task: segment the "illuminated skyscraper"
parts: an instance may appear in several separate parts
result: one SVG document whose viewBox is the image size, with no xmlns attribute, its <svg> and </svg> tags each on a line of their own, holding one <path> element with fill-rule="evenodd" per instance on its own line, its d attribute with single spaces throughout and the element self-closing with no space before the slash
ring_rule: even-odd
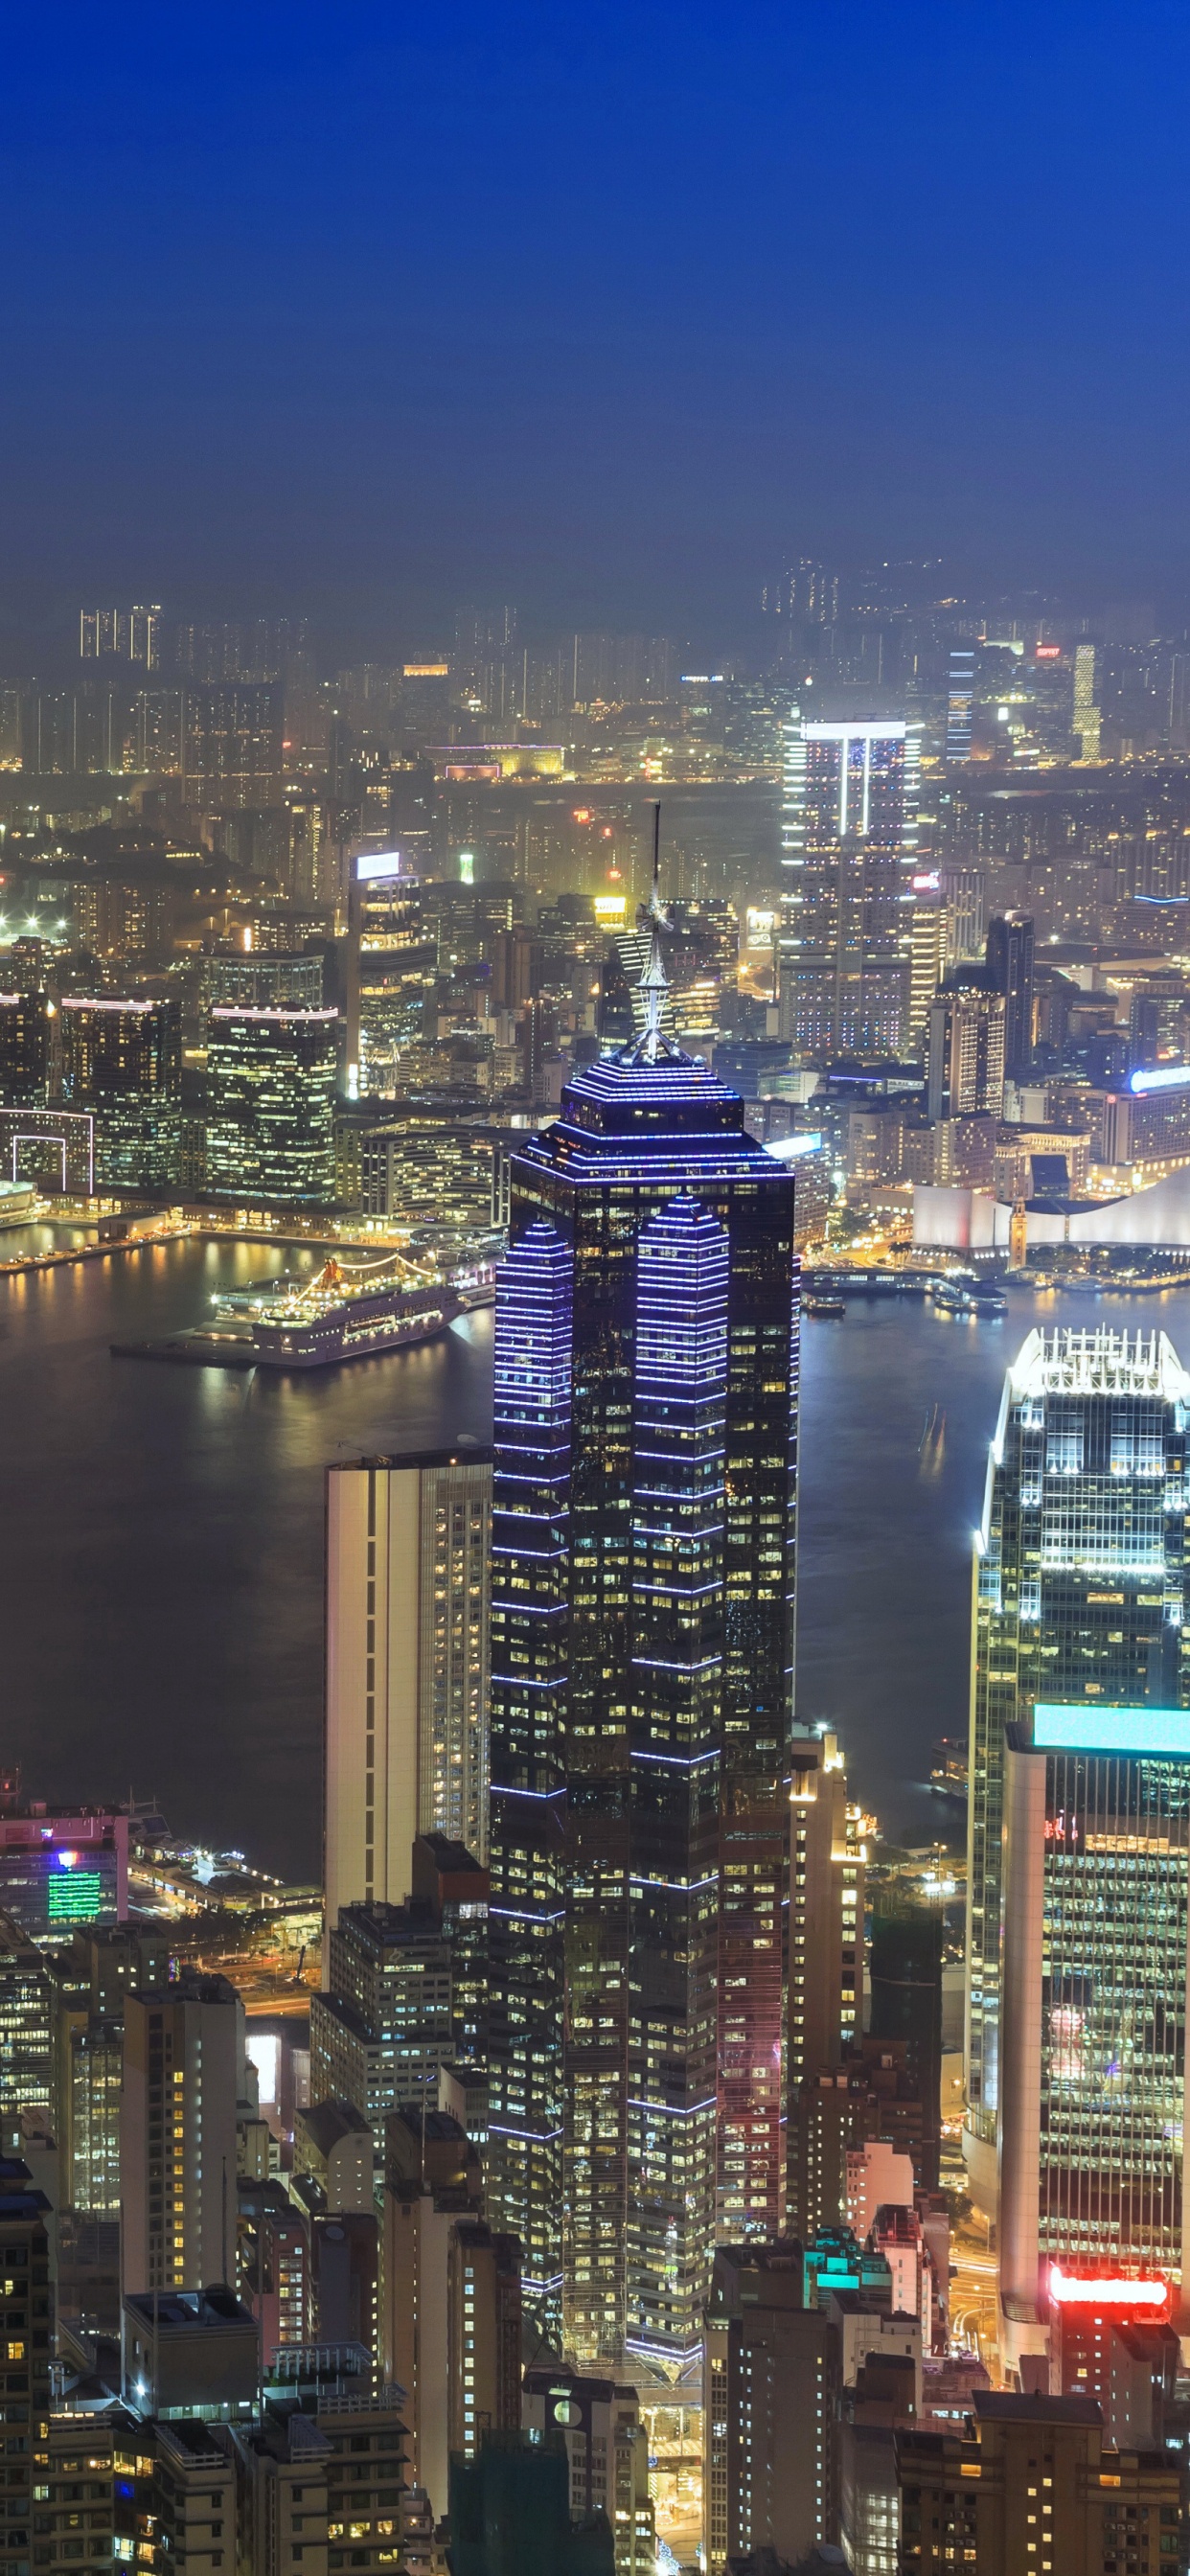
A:
<svg viewBox="0 0 1190 2576">
<path fill-rule="evenodd" d="M 211 1194 L 251 1201 L 261 1199 L 296 1205 L 330 1206 L 336 1197 L 334 1129 L 339 1021 L 335 1009 L 264 1009 L 217 1005 L 209 1013 L 207 1077 L 207 1177 Z"/>
<path fill-rule="evenodd" d="M 950 650 L 945 755 L 947 766 L 969 762 L 971 757 L 976 654 L 974 644 L 952 645 Z"/>
<path fill-rule="evenodd" d="M 918 844 L 919 734 L 902 720 L 833 723 L 792 721 L 787 728 L 783 817 L 783 866 L 788 878 L 779 943 L 782 1035 L 809 1053 L 877 1055 L 895 1053 L 909 1033 L 910 878 Z"/>
<path fill-rule="evenodd" d="M 1000 2010 L 1005 1741 L 1009 1726 L 1030 1727 L 1037 1702 L 1078 1702 L 1094 1713 L 1111 1705 L 1177 1709 L 1190 1703 L 1190 1634 L 1187 1629 L 1186 1427 L 1190 1380 L 1165 1334 L 1120 1334 L 1106 1328 L 1030 1333 L 1008 1374 L 989 1465 L 982 1525 L 976 1540 L 977 1590 L 969 1790 L 968 2162 L 981 2207 L 994 2207 L 996 2120 L 1001 2107 Z"/>
<path fill-rule="evenodd" d="M 1085 643 L 1076 646 L 1075 657 L 1073 701 L 1073 731 L 1078 743 L 1078 756 L 1085 761 L 1098 761 L 1100 753 L 1101 710 L 1096 697 L 1096 651 L 1094 645 Z"/>
<path fill-rule="evenodd" d="M 1034 924 L 1031 918 L 1016 911 L 990 920 L 987 938 L 987 970 L 997 991 L 1004 996 L 1003 1072 L 1008 1079 L 1018 1082 L 1028 1077 L 1033 1059 L 1034 965 Z"/>
<path fill-rule="evenodd" d="M 171 1000 L 89 998 L 65 996 L 60 1006 L 62 1097 L 70 1109 L 95 1115 L 95 1178 L 97 1187 L 164 1189 L 177 1179 L 180 1138 L 181 1033 L 178 1004 Z"/>
<path fill-rule="evenodd" d="M 423 920 L 421 883 L 398 850 L 363 852 L 352 863 L 349 911 L 347 1043 L 348 1089 L 362 1096 L 394 1092 L 401 1048 L 426 1037 L 427 999 L 433 992 L 437 968 L 437 942 Z"/>
<path fill-rule="evenodd" d="M 0 993 L 0 1104 L 9 1107 L 44 1106 L 47 1096 L 50 1048 L 50 1019 L 45 992 L 26 988 Z"/>
<path fill-rule="evenodd" d="M 1083 1700 L 1081 1704 L 1037 1703 L 1028 1722 L 1008 1727 L 1004 1795 L 1003 1975 L 999 2233 L 1001 2298 L 1014 2362 L 1022 2351 L 1043 2349 L 1051 2274 L 1152 2276 L 1184 2286 L 1190 2279 L 1190 2251 L 1183 2194 L 1183 2146 L 1187 2117 L 1184 2024 L 1190 1902 L 1190 1710 L 1113 1706 Z M 1184 2317 L 1184 2290 L 1173 2301 L 1178 2322 Z"/>
<path fill-rule="evenodd" d="M 986 968 L 958 969 L 935 994 L 928 1011 L 926 1027 L 927 1103 L 929 1121 L 987 1113 L 998 1120 L 1003 1111 L 1005 1004 L 1001 992 L 992 989 Z"/>
<path fill-rule="evenodd" d="M 642 1038 L 575 1075 L 556 1123 L 513 1157 L 511 1246 L 498 1282 L 491 1694 L 492 2013 L 490 2161 L 492 2208 L 525 2244 L 526 2295 L 583 2360 L 618 2359 L 626 2346 L 679 2361 L 698 2346 L 715 2237 L 779 2234 L 784 2206 L 783 2096 L 788 1753 L 791 1721 L 797 1377 L 793 1178 L 744 1132 L 741 1100 L 660 1031 L 665 981 L 655 934 L 644 979 L 649 1008 Z"/>
</svg>

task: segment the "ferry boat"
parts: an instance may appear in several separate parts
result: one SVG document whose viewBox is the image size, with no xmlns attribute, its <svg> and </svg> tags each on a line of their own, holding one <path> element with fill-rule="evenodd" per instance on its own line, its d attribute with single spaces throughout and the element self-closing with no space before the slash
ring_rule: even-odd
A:
<svg viewBox="0 0 1190 2576">
<path fill-rule="evenodd" d="M 270 1299 L 266 1311 L 252 1315 L 251 1347 L 254 1363 L 288 1370 L 315 1367 L 404 1347 L 435 1337 L 464 1312 L 491 1299 L 493 1291 L 490 1265 L 480 1265 L 473 1276 L 410 1286 L 406 1276 L 390 1262 L 347 1265 L 331 1255 L 316 1279 Z"/>
<path fill-rule="evenodd" d="M 803 1295 L 802 1307 L 805 1314 L 819 1318 L 836 1319 L 846 1317 L 846 1300 L 838 1293 L 808 1291 Z"/>
<path fill-rule="evenodd" d="M 940 1312 L 992 1318 L 1007 1313 L 1007 1299 L 998 1285 L 942 1279 L 934 1288 L 934 1305 Z"/>
</svg>

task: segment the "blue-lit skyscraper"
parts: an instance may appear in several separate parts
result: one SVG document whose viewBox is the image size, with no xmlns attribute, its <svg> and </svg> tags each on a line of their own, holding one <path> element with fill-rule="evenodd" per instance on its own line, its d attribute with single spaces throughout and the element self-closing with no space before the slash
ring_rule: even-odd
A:
<svg viewBox="0 0 1190 2576">
<path fill-rule="evenodd" d="M 492 2034 L 489 2162 L 497 2223 L 523 2237 L 527 2295 L 582 2359 L 617 2359 L 627 2347 L 678 2361 L 698 2345 L 715 2236 L 775 2235 L 783 2222 L 784 1939 L 793 1640 L 798 1301 L 791 1174 L 744 1133 L 741 1100 L 661 1033 L 664 979 L 655 931 L 644 979 L 648 1023 L 640 1040 L 575 1075 L 556 1123 L 513 1157 L 511 1246 L 498 1285 L 491 1700 Z"/>
<path fill-rule="evenodd" d="M 1006 1742 L 1011 1728 L 1030 1730 L 1037 1703 L 1069 1703 L 1096 1720 L 1111 1708 L 1185 1709 L 1190 1703 L 1190 1560 L 1187 1549 L 1187 1431 L 1190 1379 L 1166 1335 L 1101 1329 L 1030 1333 L 1008 1374 L 989 1466 L 983 1521 L 976 1542 L 976 1589 L 969 1802 L 967 2161 L 975 2194 L 984 2210 L 995 2207 L 997 2131 L 1005 2113 L 1001 2047 Z"/>
</svg>

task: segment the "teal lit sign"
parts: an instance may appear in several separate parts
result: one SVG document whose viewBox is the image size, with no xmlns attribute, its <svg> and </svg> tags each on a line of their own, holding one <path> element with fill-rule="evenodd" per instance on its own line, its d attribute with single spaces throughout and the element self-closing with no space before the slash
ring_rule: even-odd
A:
<svg viewBox="0 0 1190 2576">
<path fill-rule="evenodd" d="M 49 1922 L 69 1922 L 93 1920 L 103 1911 L 102 1879 L 99 1873 L 64 1869 L 61 1875 L 55 1873 L 49 1877 L 47 1888 L 47 1914 Z"/>
<path fill-rule="evenodd" d="M 1033 1709 L 1033 1740 L 1034 1748 L 1190 1759 L 1190 1710 L 1039 1703 Z"/>
</svg>

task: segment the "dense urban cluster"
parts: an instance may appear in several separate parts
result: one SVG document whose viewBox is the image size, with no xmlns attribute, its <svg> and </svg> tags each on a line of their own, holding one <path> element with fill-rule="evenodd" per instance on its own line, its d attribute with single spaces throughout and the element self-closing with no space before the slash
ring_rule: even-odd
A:
<svg viewBox="0 0 1190 2576">
<path fill-rule="evenodd" d="M 970 1745 L 941 1745 L 937 1786 L 967 1808 L 966 1859 L 891 1852 L 832 1732 L 798 1713 L 796 1613 L 801 1335 L 863 1295 L 927 1297 L 976 1321 L 1037 1286 L 1159 1288 L 1190 1252 L 1190 651 L 1134 605 L 1090 617 L 933 599 L 920 566 L 849 580 L 799 561 L 766 587 L 753 656 L 701 669 L 669 638 L 526 635 L 513 611 L 463 610 L 435 649 L 326 676 L 304 624 L 185 625 L 153 605 L 82 612 L 74 676 L 0 690 L 5 989 L 0 995 L 0 1215 L 102 1225 L 115 1247 L 160 1224 L 278 1236 L 326 1258 L 273 1297 L 252 1292 L 157 1352 L 209 1366 L 322 1367 L 438 1334 L 473 1306 L 494 1306 L 492 1443 L 340 1460 L 327 1470 L 323 1880 L 281 1890 L 233 1854 L 191 1853 L 147 1810 L 50 1807 L 8 1775 L 0 1792 L 0 2319 L 7 2478 L 0 2576 L 128 2565 L 148 2576 L 638 2576 L 850 2569 L 853 2576 L 1159 2576 L 1190 2557 L 1185 2045 L 1190 1949 L 1190 1375 L 1161 1329 L 1090 1320 L 1015 1336 L 975 1546 Z"/>
</svg>

